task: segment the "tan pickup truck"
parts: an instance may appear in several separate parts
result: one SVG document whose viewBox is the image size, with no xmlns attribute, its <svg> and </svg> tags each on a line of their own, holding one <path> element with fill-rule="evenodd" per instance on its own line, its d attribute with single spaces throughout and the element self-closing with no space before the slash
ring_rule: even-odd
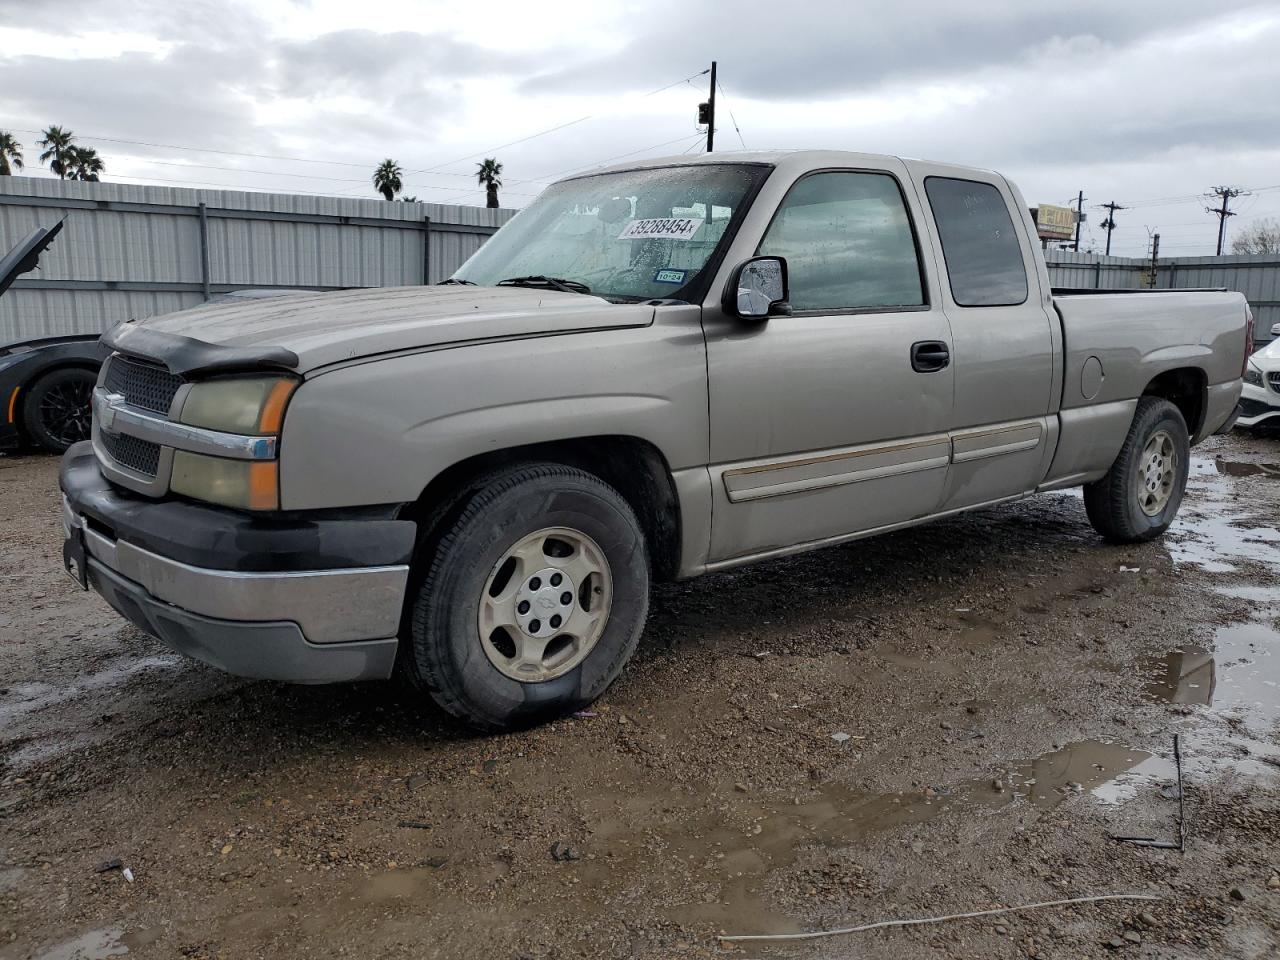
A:
<svg viewBox="0 0 1280 960">
<path fill-rule="evenodd" d="M 641 638 L 652 580 L 687 577 L 835 544 L 1060 487 L 1084 486 L 1087 516 L 1104 538 L 1131 543 L 1161 535 L 1175 518 L 1187 478 L 1189 447 L 1234 420 L 1253 322 L 1241 295 L 1215 292 L 1052 292 L 1025 203 L 1011 182 L 991 171 L 838 151 L 728 154 L 649 161 L 556 182 L 441 286 L 339 292 L 207 307 L 120 325 L 103 337 L 112 352 L 95 389 L 93 439 L 69 450 L 61 469 L 68 569 L 134 623 L 181 651 L 240 675 L 321 683 L 405 674 L 447 710 L 485 729 L 511 728 L 583 708 L 613 682 Z"/>
</svg>

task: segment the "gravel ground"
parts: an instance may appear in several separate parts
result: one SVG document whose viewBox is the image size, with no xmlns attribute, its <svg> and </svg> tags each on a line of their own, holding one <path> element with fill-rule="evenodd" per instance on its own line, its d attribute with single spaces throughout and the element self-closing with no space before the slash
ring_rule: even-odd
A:
<svg viewBox="0 0 1280 960">
<path fill-rule="evenodd" d="M 1182 516 L 1166 540 L 1134 548 L 1103 546 L 1088 526 L 1078 494 L 1047 495 L 861 543 L 659 589 L 641 652 L 592 714 L 517 735 L 475 737 L 396 684 L 303 688 L 234 679 L 177 656 L 133 629 L 61 573 L 54 458 L 0 458 L 0 653 L 0 957 L 333 957 L 562 958 L 1277 957 L 1280 947 L 1280 569 L 1280 441 L 1235 435 L 1199 447 Z M 1062 907 L 793 943 L 720 943 L 716 935 L 788 933 L 1112 893 L 1143 893 L 1160 899 Z M 1177 838 L 1172 737 L 1181 736 L 1187 833 L 1185 852 L 1117 843 L 1111 834 Z"/>
</svg>

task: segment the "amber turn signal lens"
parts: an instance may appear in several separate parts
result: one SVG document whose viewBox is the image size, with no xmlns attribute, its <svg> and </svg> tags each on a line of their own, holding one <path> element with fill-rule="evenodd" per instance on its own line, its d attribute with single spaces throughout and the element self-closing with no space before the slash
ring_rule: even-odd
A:
<svg viewBox="0 0 1280 960">
<path fill-rule="evenodd" d="M 258 423 L 259 432 L 265 434 L 276 434 L 280 432 L 287 402 L 299 382 L 291 379 L 280 379 L 273 385 L 262 407 Z"/>
<path fill-rule="evenodd" d="M 253 462 L 249 469 L 248 507 L 252 510 L 276 510 L 279 504 L 278 461 Z"/>
</svg>

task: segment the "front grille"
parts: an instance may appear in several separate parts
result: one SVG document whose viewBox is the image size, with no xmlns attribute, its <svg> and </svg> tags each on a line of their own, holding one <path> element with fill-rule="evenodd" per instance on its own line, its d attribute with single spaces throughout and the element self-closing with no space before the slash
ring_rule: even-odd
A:
<svg viewBox="0 0 1280 960">
<path fill-rule="evenodd" d="M 123 395 L 126 403 L 161 414 L 167 414 L 173 399 L 183 380 L 159 366 L 119 355 L 115 355 L 109 362 L 103 384 L 108 392 Z"/>
<path fill-rule="evenodd" d="M 1267 373 L 1267 379 L 1270 386 L 1273 391 L 1280 392 L 1280 371 L 1272 371 Z"/>
<path fill-rule="evenodd" d="M 157 473 L 161 448 L 159 444 L 126 434 L 116 435 L 102 430 L 100 434 L 102 445 L 110 456 L 120 464 L 140 474 L 154 479 Z"/>
</svg>

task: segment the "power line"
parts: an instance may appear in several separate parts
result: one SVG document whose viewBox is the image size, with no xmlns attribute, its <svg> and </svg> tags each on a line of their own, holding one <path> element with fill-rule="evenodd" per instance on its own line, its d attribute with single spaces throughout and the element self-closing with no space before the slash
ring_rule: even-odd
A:
<svg viewBox="0 0 1280 960">
<path fill-rule="evenodd" d="M 212 148 L 90 135 L 80 135 L 76 138 L 86 142 L 91 141 L 186 151 L 252 159 L 261 159 L 285 162 L 331 165 L 368 169 L 370 164 L 351 161 L 329 160 L 243 152 Z M 177 165 L 175 161 L 165 161 L 139 157 L 133 157 L 140 161 L 152 163 L 167 163 Z M 438 176 L 461 177 L 471 178 L 471 174 L 440 172 Z M 43 131 L 20 128 L 13 128 L 19 132 L 40 135 Z M 210 166 L 211 169 L 225 169 L 234 171 L 240 168 Z M 511 183 L 538 182 L 534 180 L 523 180 L 511 179 Z"/>
<path fill-rule="evenodd" d="M 704 135 L 700 132 L 691 135 L 686 134 L 668 141 L 654 144 L 622 154 L 598 160 L 558 173 L 549 176 L 548 180 L 557 180 L 561 178 L 581 171 L 591 169 L 612 162 L 662 147 L 684 142 L 692 138 L 701 140 Z"/>
<path fill-rule="evenodd" d="M 148 158 L 125 155 L 125 158 L 145 164 L 170 166 L 185 169 L 208 169 L 236 173 L 241 173 L 283 178 L 315 180 L 343 183 L 352 183 L 371 184 L 370 177 L 333 177 L 322 175 L 308 175 L 247 168 L 173 161 L 156 160 Z M 481 192 L 469 187 L 449 187 L 425 184 L 422 189 L 450 192 L 472 193 Z M 509 191 L 510 195 L 532 197 L 538 194 L 522 193 Z M 134 175 L 135 180 L 141 178 Z"/>
<path fill-rule="evenodd" d="M 605 164 L 676 143 L 683 143 L 691 137 L 701 141 L 703 134 L 696 133 L 691 135 L 686 134 L 671 140 L 649 145 L 626 153 L 592 161 L 586 164 L 580 165 L 570 169 L 554 173 L 538 180 L 546 182 L 552 182 L 579 172 L 592 169 Z M 512 192 L 507 195 L 520 196 L 537 196 Z M 477 194 L 483 193 L 483 189 L 475 189 L 467 192 Z M 339 195 L 345 196 L 351 195 L 351 190 Z"/>
<path fill-rule="evenodd" d="M 1126 206 L 1131 208 L 1164 205 L 1174 205 L 1190 203 L 1199 203 L 1203 201 L 1205 194 L 1200 193 L 1192 195 L 1183 195 L 1143 200 L 1134 200 L 1126 201 Z M 1245 188 L 1246 194 L 1253 194 L 1280 189 L 1280 184 L 1264 186 Z"/>
<path fill-rule="evenodd" d="M 726 109 L 729 114 L 731 122 L 743 149 L 747 149 L 746 145 L 731 107 L 729 107 L 725 93 L 722 85 L 717 79 L 717 84 Z"/>
<path fill-rule="evenodd" d="M 447 166 L 496 153 L 501 150 L 553 133 L 592 119 L 597 119 L 599 115 L 589 114 L 576 119 L 564 122 L 521 138 L 449 161 L 430 168 L 405 171 L 411 174 L 433 172 Z M 643 99 L 684 83 L 710 72 L 708 69 L 650 91 L 636 99 Z"/>
<path fill-rule="evenodd" d="M 248 186 L 217 181 L 178 179 L 124 174 L 113 175 L 112 182 L 123 183 L 136 182 L 136 185 L 145 185 L 151 183 L 173 184 L 193 188 L 213 188 L 224 190 L 243 192 L 276 192 L 269 188 Z M 342 197 L 348 194 L 338 194 L 332 191 L 320 191 L 297 189 L 289 191 L 295 194 L 322 197 Z M 375 200 L 380 198 L 376 197 L 354 198 Z"/>
</svg>

